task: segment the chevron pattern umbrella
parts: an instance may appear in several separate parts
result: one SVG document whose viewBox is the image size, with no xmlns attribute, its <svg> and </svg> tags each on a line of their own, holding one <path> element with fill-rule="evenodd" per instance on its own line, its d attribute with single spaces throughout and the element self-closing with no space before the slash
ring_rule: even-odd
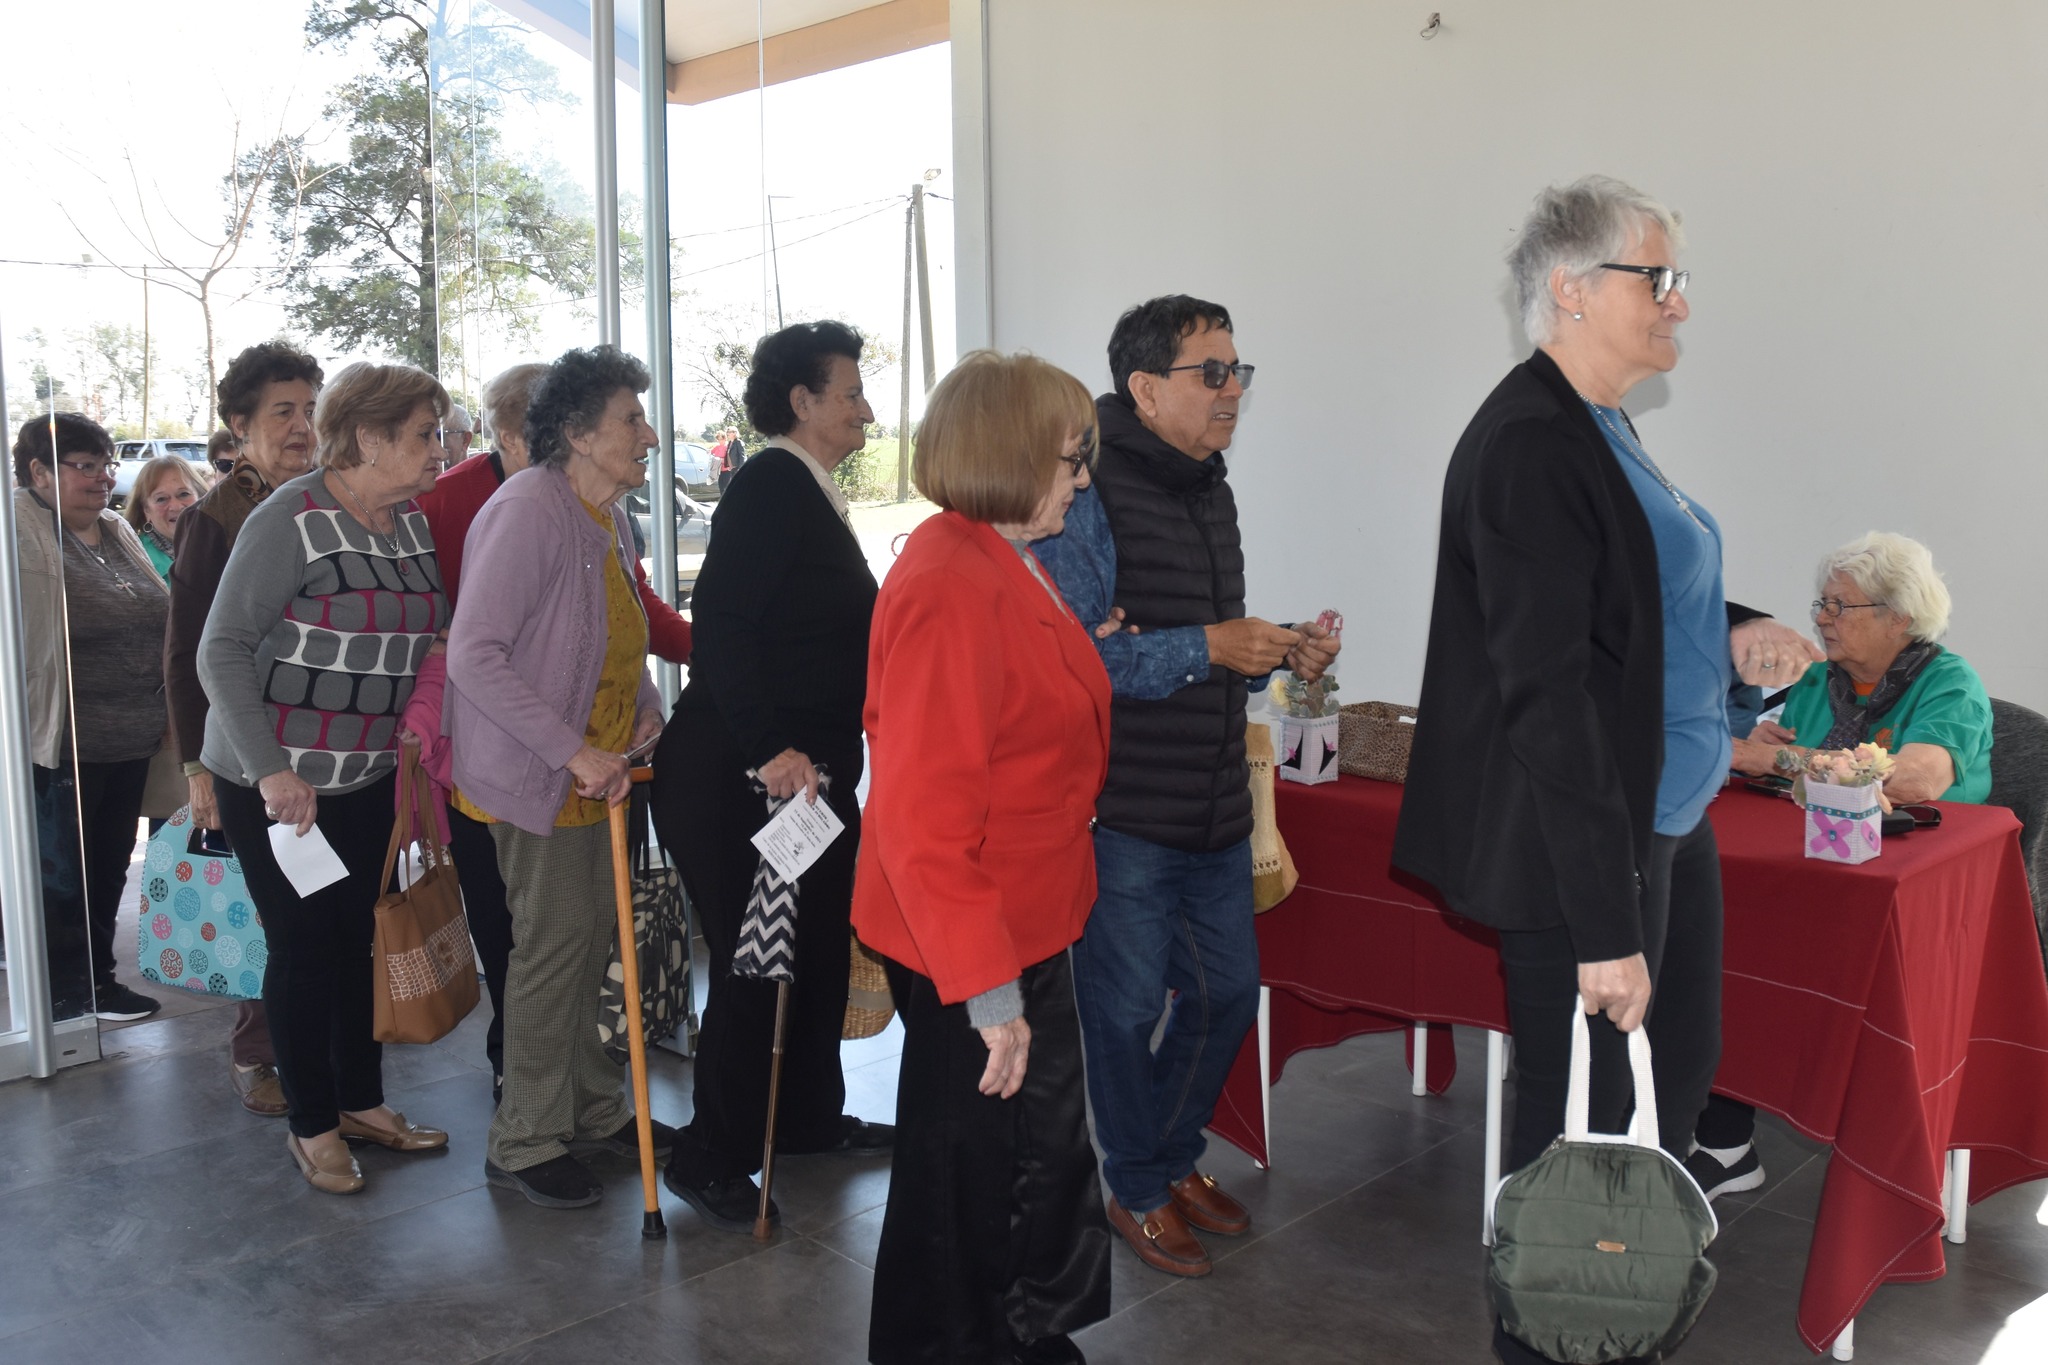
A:
<svg viewBox="0 0 2048 1365">
<path fill-rule="evenodd" d="M 732 965 L 734 975 L 788 983 L 794 982 L 799 886 L 782 880 L 765 857 L 757 866 Z M 757 776 L 750 776 L 750 786 L 765 799 L 771 819 L 787 801 L 770 796 Z M 819 764 L 821 793 L 829 787 L 829 776 Z"/>
<path fill-rule="evenodd" d="M 772 1236 L 769 1212 L 774 1171 L 774 1144 L 789 995 L 794 980 L 799 884 L 782 880 L 765 858 L 759 860 L 732 965 L 734 975 L 776 981 L 777 1001 L 774 1023 L 759 1205 L 753 1236 L 763 1242 Z M 751 787 L 766 800 L 770 819 L 790 800 L 770 796 L 756 773 L 748 773 Z M 824 764 L 818 764 L 820 793 L 829 788 L 830 778 Z"/>
</svg>

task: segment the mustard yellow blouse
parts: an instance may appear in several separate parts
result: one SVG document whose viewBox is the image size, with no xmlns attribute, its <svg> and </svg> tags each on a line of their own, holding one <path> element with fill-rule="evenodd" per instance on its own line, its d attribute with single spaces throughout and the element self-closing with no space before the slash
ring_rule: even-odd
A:
<svg viewBox="0 0 2048 1365">
<path fill-rule="evenodd" d="M 607 646 L 584 742 L 601 751 L 620 753 L 628 749 L 634 727 L 640 680 L 649 644 L 646 621 L 635 590 L 615 554 L 605 555 Z M 608 815 L 608 802 L 581 797 L 573 785 L 554 823 L 556 828 L 577 828 L 605 822 Z M 458 791 L 452 794 L 455 807 L 470 818 L 493 824 L 496 820 Z M 610 514 L 585 502 L 585 509 L 610 537 L 614 529 Z"/>
</svg>

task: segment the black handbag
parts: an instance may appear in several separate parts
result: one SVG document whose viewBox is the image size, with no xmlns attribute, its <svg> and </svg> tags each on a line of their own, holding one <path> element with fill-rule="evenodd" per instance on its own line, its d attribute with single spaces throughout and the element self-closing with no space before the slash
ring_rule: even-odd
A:
<svg viewBox="0 0 2048 1365">
<path fill-rule="evenodd" d="M 1717 1220 L 1695 1180 L 1660 1146 L 1648 1036 L 1641 1027 L 1628 1036 L 1636 1099 L 1635 1135 L 1589 1134 L 1590 1044 L 1582 997 L 1575 1011 L 1565 1132 L 1538 1159 L 1503 1180 L 1493 1199 L 1494 1235 L 1488 1279 L 1503 1328 L 1512 1337 L 1553 1360 L 1589 1365 L 1657 1355 L 1676 1346 L 1697 1319 L 1716 1282 L 1716 1269 L 1703 1253 L 1718 1232 Z"/>
<path fill-rule="evenodd" d="M 689 919 L 679 872 L 663 857 L 653 856 L 660 845 L 648 838 L 647 799 L 644 788 L 635 787 L 629 814 L 634 923 L 645 1043 L 649 1048 L 694 1024 Z M 599 1033 L 609 1057 L 623 1064 L 628 1058 L 623 966 L 615 933 L 611 957 L 600 983 Z"/>
</svg>

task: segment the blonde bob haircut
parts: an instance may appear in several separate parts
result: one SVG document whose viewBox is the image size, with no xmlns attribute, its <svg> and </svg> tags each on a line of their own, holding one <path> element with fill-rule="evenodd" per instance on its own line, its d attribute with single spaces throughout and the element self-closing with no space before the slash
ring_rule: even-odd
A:
<svg viewBox="0 0 2048 1365">
<path fill-rule="evenodd" d="M 918 492 L 940 507 L 988 524 L 1028 522 L 1051 487 L 1065 443 L 1081 434 L 1084 452 L 1092 454 L 1096 408 L 1085 387 L 1073 376 L 1034 355 L 977 350 L 967 354 L 933 390 L 915 440 L 912 469 Z"/>
<path fill-rule="evenodd" d="M 390 437 L 423 405 L 432 407 L 437 422 L 449 416 L 451 402 L 441 382 L 417 367 L 401 364 L 389 365 L 361 362 L 349 365 L 327 382 L 317 398 L 314 422 L 317 441 L 316 463 L 324 468 L 350 470 L 364 462 L 356 432 L 364 426 Z"/>
</svg>

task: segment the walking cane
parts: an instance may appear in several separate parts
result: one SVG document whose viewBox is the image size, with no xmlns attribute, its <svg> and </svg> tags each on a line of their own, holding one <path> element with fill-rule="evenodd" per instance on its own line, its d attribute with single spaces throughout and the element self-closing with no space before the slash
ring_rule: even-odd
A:
<svg viewBox="0 0 2048 1365">
<path fill-rule="evenodd" d="M 774 1170 L 774 1148 L 780 1081 L 784 1051 L 787 1009 L 791 983 L 785 979 L 778 979 L 775 1017 L 773 1035 L 770 1086 L 762 1168 L 761 1195 L 752 1237 L 758 1241 L 768 1241 L 772 1236 L 769 1214 L 770 1199 Z"/>
<path fill-rule="evenodd" d="M 644 1199 L 642 1236 L 646 1239 L 664 1239 L 667 1232 L 659 1205 L 649 1102 L 649 1088 L 636 937 L 633 919 L 633 895 L 629 865 L 627 819 L 630 800 L 609 806 L 610 832 L 621 960 L 636 1114 L 636 1126 Z M 636 783 L 651 779 L 651 768 L 632 768 L 631 780 Z"/>
</svg>

